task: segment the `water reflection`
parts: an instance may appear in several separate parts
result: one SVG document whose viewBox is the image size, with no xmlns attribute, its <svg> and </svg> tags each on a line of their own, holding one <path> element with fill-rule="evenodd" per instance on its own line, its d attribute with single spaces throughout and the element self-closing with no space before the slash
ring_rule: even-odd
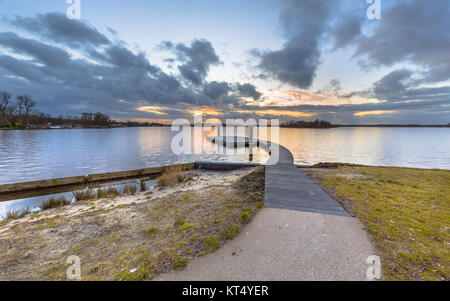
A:
<svg viewBox="0 0 450 301">
<path fill-rule="evenodd" d="M 248 154 L 221 154 L 216 146 L 208 142 L 204 144 L 206 153 L 197 155 L 176 155 L 172 153 L 170 144 L 173 137 L 176 133 L 167 128 L 120 128 L 116 129 L 83 129 L 61 130 L 23 131 L 0 131 L 0 184 L 73 176 L 144 168 L 169 164 L 192 162 L 196 160 L 243 162 L 248 161 Z M 265 161 L 264 153 L 255 159 Z M 205 138 L 209 133 L 204 133 Z"/>
<path fill-rule="evenodd" d="M 175 133 L 168 128 L 121 128 L 119 129 L 89 129 L 26 131 L 0 131 L 0 184 L 89 174 L 134 169 L 200 160 L 243 162 L 248 161 L 248 154 L 222 154 L 216 145 L 206 142 L 204 155 L 174 155 L 169 147 Z M 401 166 L 450 169 L 450 130 L 446 128 L 338 128 L 334 129 L 280 129 L 280 143 L 293 152 L 296 164 L 314 164 L 320 162 L 344 162 L 374 165 Z M 265 162 L 267 155 L 264 151 L 254 158 L 258 162 Z M 204 138 L 212 133 L 203 133 Z"/>
<path fill-rule="evenodd" d="M 288 148 L 294 155 L 295 163 L 308 165 L 320 162 L 345 162 L 358 164 L 388 166 L 399 166 L 425 168 L 431 168 L 450 169 L 450 130 L 446 128 L 338 128 L 334 129 L 281 129 L 280 136 L 280 143 Z"/>
</svg>

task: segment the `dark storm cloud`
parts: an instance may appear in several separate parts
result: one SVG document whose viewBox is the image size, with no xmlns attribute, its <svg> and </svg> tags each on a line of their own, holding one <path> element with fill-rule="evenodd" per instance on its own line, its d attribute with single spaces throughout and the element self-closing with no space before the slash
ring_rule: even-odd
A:
<svg viewBox="0 0 450 301">
<path fill-rule="evenodd" d="M 203 93 L 213 99 L 219 99 L 228 94 L 231 90 L 231 89 L 228 83 L 224 82 L 219 82 L 213 81 L 209 83 L 208 83 L 203 86 Z"/>
<path fill-rule="evenodd" d="M 334 39 L 335 48 L 340 48 L 345 47 L 350 44 L 354 42 L 361 34 L 361 28 L 363 21 L 361 15 L 351 15 L 342 19 L 342 22 L 337 24 L 332 32 L 332 35 Z"/>
<path fill-rule="evenodd" d="M 0 67 L 1 67 L 10 72 L 10 74 L 16 75 L 33 82 L 40 83 L 45 82 L 44 75 L 40 69 L 36 66 L 28 62 L 16 59 L 6 55 L 2 55 L 0 58 Z M 3 77 L 4 79 L 7 74 L 4 74 Z M 3 89 L 6 87 L 2 87 Z"/>
<path fill-rule="evenodd" d="M 139 69 L 143 71 L 147 71 L 153 74 L 161 70 L 157 67 L 150 64 L 145 55 L 145 53 L 141 52 L 136 55 L 126 48 L 122 46 L 118 45 L 113 45 L 106 49 L 106 53 L 107 57 L 104 58 L 106 62 L 118 67 L 127 68 Z"/>
<path fill-rule="evenodd" d="M 450 104 L 450 86 L 435 87 L 417 86 L 417 80 L 411 70 L 405 69 L 399 69 L 391 72 L 384 76 L 379 80 L 374 83 L 370 89 L 362 91 L 355 91 L 350 93 L 338 95 L 342 98 L 350 98 L 356 96 L 366 98 L 374 98 L 383 102 L 375 105 L 380 109 L 396 109 L 409 108 L 413 107 L 417 109 L 434 107 L 438 110 L 443 110 L 443 106 Z"/>
<path fill-rule="evenodd" d="M 373 92 L 376 98 L 386 100 L 386 99 L 393 100 L 400 100 L 405 97 L 407 97 L 406 92 L 410 85 L 407 82 L 411 77 L 413 73 L 409 70 L 405 69 L 399 69 L 391 72 L 382 78 L 373 85 Z"/>
<path fill-rule="evenodd" d="M 320 47 L 320 41 L 325 31 L 333 8 L 337 5 L 338 1 L 320 0 L 305 0 L 301 1 L 289 0 L 282 0 L 282 12 L 280 15 L 280 22 L 283 28 L 284 35 L 287 40 L 281 50 L 271 51 L 255 51 L 254 54 L 260 58 L 258 66 L 264 73 L 269 74 L 282 82 L 290 84 L 299 88 L 308 88 L 312 85 L 320 59 L 321 54 Z"/>
<path fill-rule="evenodd" d="M 45 64 L 49 66 L 64 66 L 68 64 L 70 60 L 70 57 L 67 52 L 57 47 L 51 46 L 40 42 L 36 40 L 29 39 L 23 38 L 14 33 L 10 32 L 0 33 L 0 45 L 13 51 L 20 54 L 25 54 L 31 56 L 36 59 L 41 63 Z"/>
<path fill-rule="evenodd" d="M 35 17 L 28 18 L 24 18 L 17 16 L 9 21 L 10 24 L 27 31 L 41 36 L 52 41 L 69 45 L 73 47 L 79 47 L 88 45 L 95 46 L 106 45 L 111 43 L 108 38 L 93 27 L 85 23 L 69 19 L 65 15 L 58 13 L 49 13 L 45 14 L 39 14 Z"/>
<path fill-rule="evenodd" d="M 255 89 L 257 88 L 253 85 L 248 83 L 242 84 L 238 83 L 236 84 L 237 88 L 237 92 L 238 91 L 240 96 L 243 97 L 249 97 L 255 99 L 253 100 L 258 100 L 261 98 L 262 94 Z"/>
<path fill-rule="evenodd" d="M 183 77 L 191 82 L 195 85 L 201 85 L 205 79 L 211 66 L 222 64 L 221 61 L 215 50 L 210 42 L 205 40 L 194 40 L 189 47 L 181 43 L 175 45 L 171 42 L 167 41 L 163 43 L 163 46 L 170 50 L 174 51 L 177 56 L 177 59 L 183 63 L 179 66 L 179 70 Z"/>
<path fill-rule="evenodd" d="M 372 34 L 368 36 L 363 36 L 356 41 L 357 48 L 355 56 L 366 56 L 365 64 L 390 66 L 399 62 L 407 61 L 425 68 L 423 82 L 439 82 L 450 78 L 450 29 L 450 6 L 448 0 L 435 0 L 431 2 L 419 0 L 413 0 L 406 2 L 401 2 L 383 13 L 383 19 L 379 21 Z"/>
</svg>

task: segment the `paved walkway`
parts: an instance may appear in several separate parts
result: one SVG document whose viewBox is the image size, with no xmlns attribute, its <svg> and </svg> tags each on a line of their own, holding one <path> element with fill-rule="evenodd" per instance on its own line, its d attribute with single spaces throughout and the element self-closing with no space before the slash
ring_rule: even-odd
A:
<svg viewBox="0 0 450 301">
<path fill-rule="evenodd" d="M 195 260 L 184 270 L 161 275 L 156 280 L 306 280 L 365 280 L 367 267 L 366 262 L 367 257 L 375 253 L 362 224 L 357 219 L 353 218 L 335 201 L 293 164 L 293 157 L 287 149 L 280 146 L 279 159 L 276 165 L 266 166 L 265 206 L 237 238 L 221 247 L 218 251 Z"/>
</svg>

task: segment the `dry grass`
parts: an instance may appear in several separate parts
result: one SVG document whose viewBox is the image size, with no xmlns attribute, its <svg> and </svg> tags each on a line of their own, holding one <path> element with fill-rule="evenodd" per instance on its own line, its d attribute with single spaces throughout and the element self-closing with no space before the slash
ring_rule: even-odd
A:
<svg viewBox="0 0 450 301">
<path fill-rule="evenodd" d="M 14 220 L 20 219 L 31 213 L 31 210 L 27 207 L 28 208 L 12 210 L 7 212 L 6 213 L 3 217 L 3 218 L 5 221 Z"/>
<path fill-rule="evenodd" d="M 145 180 L 140 180 L 140 192 L 144 192 L 147 191 L 148 188 L 147 187 Z"/>
<path fill-rule="evenodd" d="M 125 184 L 122 190 L 122 194 L 127 195 L 135 195 L 137 191 L 137 188 L 135 184 L 128 183 L 126 184 Z"/>
<path fill-rule="evenodd" d="M 160 187 L 171 187 L 177 185 L 175 184 L 186 182 L 194 179 L 196 175 L 193 173 L 183 173 L 183 169 L 182 166 L 181 166 L 173 165 L 175 166 L 170 166 L 166 167 L 162 173 L 157 179 L 157 186 Z"/>
<path fill-rule="evenodd" d="M 176 185 L 178 183 L 182 182 L 183 179 L 182 174 L 183 171 L 181 166 L 170 166 L 166 168 L 165 168 L 162 174 L 157 179 L 157 185 L 160 187 L 168 187 Z"/>
<path fill-rule="evenodd" d="M 96 197 L 96 194 L 94 189 L 88 188 L 83 189 L 85 190 L 76 191 L 72 193 L 76 201 L 83 201 L 92 199 Z"/>
<path fill-rule="evenodd" d="M 335 169 L 312 169 L 307 172 L 319 181 L 329 193 L 342 203 L 346 209 L 361 220 L 370 234 L 372 239 L 382 254 L 384 280 L 450 280 L 450 253 L 449 249 L 450 239 L 450 171 L 440 170 L 426 170 L 420 169 L 352 166 L 340 166 Z"/>
<path fill-rule="evenodd" d="M 97 191 L 97 198 L 101 199 L 104 198 L 109 198 L 114 197 L 120 195 L 120 193 L 115 187 L 111 186 L 112 187 L 103 188 L 99 188 Z"/>
<path fill-rule="evenodd" d="M 52 197 L 45 201 L 40 205 L 41 210 L 46 210 L 54 208 L 56 208 L 71 204 L 71 201 L 66 198 L 67 197 L 61 196 L 59 197 Z"/>
</svg>

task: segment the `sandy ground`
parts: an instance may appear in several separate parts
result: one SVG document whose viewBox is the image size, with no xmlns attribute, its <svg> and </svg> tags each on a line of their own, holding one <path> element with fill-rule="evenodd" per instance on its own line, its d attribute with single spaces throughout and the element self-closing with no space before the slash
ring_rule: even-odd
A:
<svg viewBox="0 0 450 301">
<path fill-rule="evenodd" d="M 190 260 L 213 251 L 230 238 L 222 238 L 224 229 L 231 224 L 237 229 L 236 235 L 243 224 L 247 223 L 263 204 L 258 205 L 256 200 L 262 200 L 263 174 L 262 182 L 255 192 L 245 190 L 249 185 L 240 185 L 240 181 L 252 175 L 255 168 L 223 172 L 201 172 L 189 182 L 179 184 L 171 188 L 157 188 L 134 195 L 119 196 L 111 199 L 97 199 L 79 202 L 66 206 L 35 213 L 0 226 L 0 280 L 66 280 L 67 257 L 73 255 L 80 256 L 82 265 L 82 280 L 114 280 L 120 273 L 120 280 L 148 280 L 160 272 L 183 266 Z M 240 223 L 240 217 L 244 211 L 250 214 L 249 220 Z"/>
<path fill-rule="evenodd" d="M 140 204 L 148 201 L 148 197 L 157 198 L 164 197 L 175 192 L 181 192 L 191 190 L 201 190 L 209 186 L 228 184 L 232 183 L 244 175 L 248 174 L 249 169 L 244 169 L 228 172 L 205 172 L 197 173 L 198 176 L 194 182 L 185 183 L 173 187 L 169 187 L 162 189 L 153 189 L 141 194 L 121 196 L 113 199 L 106 199 L 95 203 L 96 211 L 101 210 L 109 210 L 132 204 Z M 13 220 L 4 226 L 0 227 L 0 239 L 9 235 L 8 231 L 12 228 L 16 227 L 22 224 L 33 222 L 38 222 L 44 220 L 51 219 L 62 214 L 67 218 L 75 218 L 92 210 L 92 202 L 79 202 L 67 207 L 35 213 L 18 220 Z"/>
</svg>

